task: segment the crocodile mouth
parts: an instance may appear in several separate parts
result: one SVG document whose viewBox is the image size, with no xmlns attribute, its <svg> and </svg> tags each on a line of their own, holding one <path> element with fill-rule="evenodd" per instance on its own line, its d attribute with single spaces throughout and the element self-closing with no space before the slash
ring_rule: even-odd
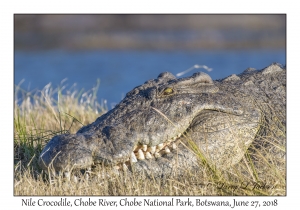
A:
<svg viewBox="0 0 300 210">
<path fill-rule="evenodd" d="M 237 115 L 229 113 L 212 110 L 203 110 L 190 122 L 190 125 L 175 136 L 155 146 L 151 146 L 144 144 L 137 144 L 133 149 L 127 160 L 118 163 L 113 167 L 116 169 L 122 169 L 130 167 L 132 163 L 143 161 L 157 160 L 157 159 L 175 151 L 178 152 L 179 144 L 183 144 L 184 147 L 187 147 L 185 139 L 196 140 L 196 145 L 202 153 L 208 157 L 211 160 L 219 165 L 223 165 L 226 161 L 229 162 L 233 159 L 233 163 L 236 159 L 239 159 L 239 151 L 242 150 L 250 145 L 259 129 L 260 116 L 259 112 L 250 112 L 252 115 Z"/>
<path fill-rule="evenodd" d="M 154 160 L 161 157 L 166 154 L 173 152 L 178 149 L 178 145 L 180 141 L 180 137 L 183 135 L 180 132 L 178 135 L 164 142 L 154 146 L 150 146 L 143 144 L 139 144 L 135 146 L 134 147 L 132 152 L 130 156 L 126 161 L 122 163 L 119 163 L 113 167 L 118 170 L 121 169 L 126 169 L 131 166 L 132 163 L 135 163 L 139 161 L 148 160 Z"/>
</svg>

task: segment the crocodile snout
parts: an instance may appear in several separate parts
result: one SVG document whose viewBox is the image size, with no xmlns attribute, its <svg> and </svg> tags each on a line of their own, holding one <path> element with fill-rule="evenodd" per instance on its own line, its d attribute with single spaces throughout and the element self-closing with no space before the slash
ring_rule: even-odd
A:
<svg viewBox="0 0 300 210">
<path fill-rule="evenodd" d="M 92 165 L 93 161 L 92 154 L 92 150 L 90 146 L 83 135 L 67 134 L 63 135 L 56 136 L 50 140 L 50 141 L 43 150 L 39 158 L 39 164 L 43 170 L 47 170 L 52 168 L 56 171 L 68 171 L 74 168 L 84 168 L 88 166 Z"/>
</svg>

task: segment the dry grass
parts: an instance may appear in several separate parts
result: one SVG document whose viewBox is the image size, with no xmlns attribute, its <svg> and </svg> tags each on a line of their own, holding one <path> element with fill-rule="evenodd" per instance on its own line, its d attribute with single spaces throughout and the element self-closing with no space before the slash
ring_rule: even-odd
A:
<svg viewBox="0 0 300 210">
<path fill-rule="evenodd" d="M 87 176 L 83 173 L 79 175 L 79 180 L 75 182 L 62 176 L 50 177 L 40 169 L 37 163 L 37 158 L 45 144 L 55 135 L 68 132 L 75 133 L 81 126 L 92 122 L 107 110 L 104 104 L 98 104 L 95 97 L 98 86 L 89 92 L 81 93 L 71 89 L 62 94 L 63 89 L 53 89 L 49 84 L 41 91 L 34 93 L 28 93 L 16 87 L 16 93 L 23 93 L 22 102 L 15 100 L 14 123 L 14 195 L 21 195 L 286 195 L 286 170 L 284 157 L 274 157 L 269 149 L 257 149 L 253 145 L 240 163 L 226 171 L 221 171 L 209 165 L 203 156 L 199 155 L 199 162 L 203 168 L 197 173 L 187 171 L 182 177 L 173 177 L 165 180 L 153 179 L 146 179 L 141 175 L 117 174 L 111 169 L 98 166 Z M 284 149 L 276 143 L 276 135 L 265 138 L 266 142 L 275 142 L 271 149 Z"/>
</svg>

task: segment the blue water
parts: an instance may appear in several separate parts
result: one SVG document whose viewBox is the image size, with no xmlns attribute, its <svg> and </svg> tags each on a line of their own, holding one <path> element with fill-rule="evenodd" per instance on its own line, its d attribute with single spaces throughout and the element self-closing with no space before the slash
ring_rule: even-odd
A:
<svg viewBox="0 0 300 210">
<path fill-rule="evenodd" d="M 107 100 L 108 108 L 111 108 L 123 98 L 128 91 L 150 79 L 156 78 L 161 72 L 168 71 L 174 74 L 181 72 L 195 65 L 205 65 L 213 69 L 210 73 L 200 68 L 214 79 L 220 79 L 232 74 L 237 74 L 250 67 L 261 69 L 276 61 L 286 66 L 286 54 L 285 50 L 269 51 L 254 50 L 250 51 L 127 51 L 78 51 L 74 52 L 70 51 L 52 51 L 30 52 L 15 51 L 14 60 L 14 83 L 19 84 L 22 79 L 26 80 L 21 84 L 22 89 L 30 90 L 41 89 L 46 85 L 51 82 L 53 87 L 62 86 L 61 81 L 67 78 L 67 82 L 62 83 L 70 87 L 76 82 L 78 90 L 89 90 L 96 86 L 98 77 L 100 80 L 100 86 L 97 97 L 99 101 Z M 195 70 L 184 75 L 183 77 L 191 75 L 200 70 Z"/>
</svg>

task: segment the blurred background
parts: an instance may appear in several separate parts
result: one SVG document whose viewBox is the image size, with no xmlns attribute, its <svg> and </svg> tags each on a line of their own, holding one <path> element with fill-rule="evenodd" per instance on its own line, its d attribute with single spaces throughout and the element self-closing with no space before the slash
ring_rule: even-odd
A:
<svg viewBox="0 0 300 210">
<path fill-rule="evenodd" d="M 134 87 L 142 84 L 147 80 L 156 78 L 160 72 L 168 71 L 174 74 L 187 70 L 196 65 L 205 65 L 212 69 L 209 73 L 204 69 L 196 69 L 182 76 L 189 76 L 198 71 L 203 71 L 207 73 L 214 79 L 220 79 L 232 74 L 238 74 L 249 67 L 261 69 L 276 61 L 286 66 L 286 15 L 282 14 L 272 15 L 123 15 L 119 14 L 113 15 L 28 15 L 14 14 L 14 83 L 29 91 L 39 90 L 51 82 L 53 88 L 65 86 L 67 90 L 76 83 L 75 88 L 79 90 L 89 90 L 97 85 L 97 79 L 101 80 L 97 95 L 98 101 L 106 101 L 109 109 L 117 103 Z"/>
</svg>

